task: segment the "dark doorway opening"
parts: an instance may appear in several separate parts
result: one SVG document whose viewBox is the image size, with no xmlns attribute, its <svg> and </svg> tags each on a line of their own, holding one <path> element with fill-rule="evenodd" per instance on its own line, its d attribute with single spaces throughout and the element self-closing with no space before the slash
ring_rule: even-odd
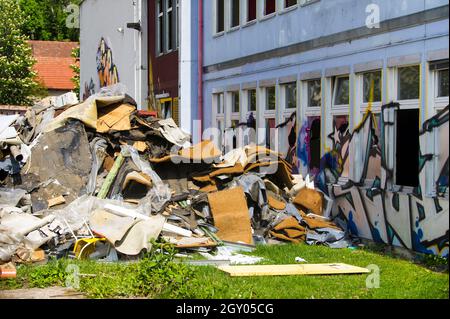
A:
<svg viewBox="0 0 450 319">
<path fill-rule="evenodd" d="M 396 123 L 397 127 L 396 134 L 396 164 L 395 169 L 396 185 L 415 187 L 419 186 L 419 157 L 420 153 L 419 134 L 419 109 L 413 109 L 411 110 L 397 110 L 397 119 Z"/>
<path fill-rule="evenodd" d="M 311 124 L 310 131 L 310 155 L 309 168 L 311 171 L 316 170 L 320 168 L 321 144 L 321 122 L 320 118 L 316 118 Z"/>
</svg>

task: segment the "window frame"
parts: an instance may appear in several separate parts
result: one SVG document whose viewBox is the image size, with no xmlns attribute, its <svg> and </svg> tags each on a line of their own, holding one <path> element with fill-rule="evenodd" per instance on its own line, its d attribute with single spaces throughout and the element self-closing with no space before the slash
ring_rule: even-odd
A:
<svg viewBox="0 0 450 319">
<path fill-rule="evenodd" d="M 179 11 L 179 0 L 172 0 L 172 6 L 169 10 L 169 0 L 159 0 L 155 2 L 156 16 L 156 36 L 157 40 L 156 51 L 156 55 L 157 57 L 177 51 L 179 48 L 179 42 L 180 38 L 179 31 Z M 169 12 L 172 16 L 172 24 L 171 28 L 169 28 Z M 173 47 L 169 49 L 169 40 L 171 37 L 170 46 Z M 170 29 L 172 31 L 172 35 L 170 37 L 169 33 Z"/>
<path fill-rule="evenodd" d="M 253 1 L 251 0 L 245 0 L 244 3 L 244 9 L 243 13 L 245 17 L 244 21 L 243 26 L 246 26 L 251 25 L 257 23 L 257 22 L 259 18 L 259 14 L 260 0 L 254 0 L 255 2 L 255 17 L 253 20 L 249 20 L 249 1 Z"/>
<path fill-rule="evenodd" d="M 228 31 L 232 31 L 240 29 L 242 22 L 242 9 L 241 0 L 236 0 L 238 3 L 239 12 L 238 23 L 237 25 L 233 26 L 233 2 L 234 0 L 229 0 L 228 3 L 229 3 L 228 10 L 227 10 L 229 14 L 228 25 Z"/>
<path fill-rule="evenodd" d="M 319 158 L 322 158 L 323 154 L 324 136 L 324 122 L 327 118 L 323 116 L 322 112 L 324 108 L 324 81 L 322 77 L 318 78 L 313 78 L 302 80 L 300 82 L 300 108 L 302 115 L 300 123 L 305 123 L 305 120 L 309 124 L 309 118 L 319 118 L 321 123 L 320 128 L 320 151 Z M 309 83 L 315 81 L 320 81 L 320 93 L 321 97 L 320 106 L 309 106 Z M 311 174 L 313 173 L 310 167 L 309 161 L 306 167 L 301 163 L 300 164 L 305 174 Z M 308 155 L 308 162 L 311 157 L 311 152 Z"/>
<path fill-rule="evenodd" d="M 214 20 L 213 27 L 213 35 L 214 37 L 218 37 L 224 35 L 226 31 L 227 27 L 227 1 L 225 0 L 214 0 L 213 13 L 213 22 Z M 218 29 L 219 25 L 219 18 L 218 20 L 219 14 L 219 1 L 223 1 L 223 30 L 219 31 Z"/>
<path fill-rule="evenodd" d="M 402 105 L 402 109 L 406 109 L 419 108 L 420 102 L 422 96 L 421 87 L 421 77 L 422 79 L 421 72 L 421 64 L 415 63 L 414 64 L 404 65 L 394 67 L 394 77 L 395 75 L 394 82 L 394 89 L 395 101 L 397 101 Z M 419 71 L 419 95 L 417 99 L 403 99 L 405 100 L 400 99 L 399 88 L 400 90 L 400 76 L 399 69 L 406 68 L 408 67 L 418 67 Z"/>
<path fill-rule="evenodd" d="M 288 6 L 286 5 L 288 0 L 281 0 L 282 2 L 282 11 L 284 12 L 288 12 L 297 9 L 300 5 L 300 0 L 295 0 L 296 2 L 296 3 L 290 6 Z"/>
<path fill-rule="evenodd" d="M 262 15 L 260 19 L 261 20 L 269 19 L 269 18 L 273 17 L 277 14 L 278 10 L 278 6 L 279 6 L 278 0 L 273 0 L 275 5 L 274 12 L 268 13 L 266 13 L 266 11 L 267 5 L 266 5 L 268 0 L 261 0 L 263 1 L 262 3 L 263 5 L 261 9 L 262 13 Z"/>
<path fill-rule="evenodd" d="M 277 86 L 278 88 L 277 82 L 273 84 L 259 87 L 259 92 L 261 107 L 260 106 L 261 111 L 259 113 L 258 127 L 262 129 L 258 129 L 258 137 L 257 135 L 258 144 L 264 143 L 266 145 L 271 142 L 266 140 L 267 132 L 266 121 L 271 119 L 275 119 L 275 127 L 279 124 L 279 120 L 277 115 L 278 107 L 278 100 Z M 268 93 L 269 88 L 275 88 L 275 110 L 271 110 L 267 109 Z M 277 131 L 275 128 L 274 135 L 275 133 L 274 139 L 276 151 L 278 150 L 278 142 Z M 269 134 L 270 137 L 270 131 Z"/>
<path fill-rule="evenodd" d="M 391 84 L 389 87 L 390 94 L 388 100 L 396 101 L 400 106 L 399 110 L 408 110 L 415 109 L 419 110 L 419 120 L 420 118 L 420 112 L 422 92 L 423 89 L 421 83 L 423 75 L 422 72 L 422 63 L 414 63 L 412 64 L 408 64 L 390 67 L 387 70 L 388 80 Z M 393 173 L 392 178 L 388 180 L 388 190 L 394 192 L 400 192 L 406 194 L 412 194 L 414 190 L 414 187 L 407 186 L 398 184 L 396 179 L 397 171 L 396 153 L 397 149 L 397 108 L 393 109 L 386 109 L 383 115 L 385 121 L 395 124 L 394 125 L 384 126 L 384 135 L 387 140 L 385 141 L 386 153 L 386 163 L 388 167 Z M 417 66 L 419 69 L 419 99 L 401 100 L 399 98 L 399 69 L 410 66 Z M 418 141 L 420 147 L 420 137 Z M 416 124 L 420 126 L 421 122 Z M 386 178 L 389 176 L 383 176 Z"/>
<path fill-rule="evenodd" d="M 331 108 L 331 112 L 330 112 L 333 117 L 337 115 L 337 116 L 344 115 L 350 115 L 351 93 L 351 79 L 350 74 L 346 74 L 348 75 L 340 75 L 332 77 L 331 76 L 332 84 L 332 93 Z M 336 99 L 337 89 L 338 79 L 348 78 L 349 88 L 349 103 L 347 104 L 335 104 Z"/>
<path fill-rule="evenodd" d="M 380 72 L 381 78 L 380 77 L 381 85 L 381 90 L 380 94 L 381 98 L 380 101 L 376 101 L 372 102 L 372 110 L 376 110 L 380 112 L 381 112 L 381 107 L 383 103 L 383 78 L 384 74 L 383 69 L 376 69 L 374 70 L 366 71 L 359 73 L 356 74 L 356 78 L 358 85 L 357 90 L 358 88 L 358 104 L 362 106 L 365 113 L 365 110 L 366 112 L 368 107 L 370 103 L 371 102 L 364 102 L 364 75 L 369 73 L 373 73 Z"/>
</svg>

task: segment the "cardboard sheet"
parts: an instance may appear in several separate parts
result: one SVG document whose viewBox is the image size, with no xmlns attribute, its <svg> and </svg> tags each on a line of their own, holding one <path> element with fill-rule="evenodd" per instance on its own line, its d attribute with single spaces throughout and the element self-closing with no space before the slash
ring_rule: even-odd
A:
<svg viewBox="0 0 450 319">
<path fill-rule="evenodd" d="M 135 111 L 135 107 L 131 105 L 127 104 L 114 105 L 105 107 L 98 110 L 97 131 L 99 133 L 106 133 L 112 130 L 115 131 L 129 131 L 131 128 L 130 115 Z"/>
<path fill-rule="evenodd" d="M 222 240 L 233 242 L 241 242 L 247 244 L 253 244 L 251 226 L 247 203 L 243 188 L 239 187 L 231 189 L 208 194 L 208 198 L 215 225 L 219 230 L 217 236 Z"/>
<path fill-rule="evenodd" d="M 269 276 L 282 276 L 305 275 L 322 275 L 365 274 L 370 273 L 370 270 L 345 264 L 305 264 L 303 265 L 272 265 L 250 266 L 220 266 L 219 269 L 229 274 L 233 277 Z"/>
<path fill-rule="evenodd" d="M 312 211 L 314 214 L 319 215 L 323 215 L 323 200 L 321 194 L 317 191 L 306 188 L 302 188 L 304 189 L 300 190 L 293 202 L 298 205 L 302 206 Z"/>
</svg>

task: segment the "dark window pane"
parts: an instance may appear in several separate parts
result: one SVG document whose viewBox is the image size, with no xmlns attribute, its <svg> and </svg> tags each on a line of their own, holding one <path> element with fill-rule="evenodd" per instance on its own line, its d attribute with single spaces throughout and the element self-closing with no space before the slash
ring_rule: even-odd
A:
<svg viewBox="0 0 450 319">
<path fill-rule="evenodd" d="M 420 94 L 420 85 L 419 83 L 420 79 L 420 75 L 419 66 L 413 66 L 409 67 L 398 68 L 398 95 L 400 100 L 418 99 Z"/>
<path fill-rule="evenodd" d="M 168 21 L 168 35 L 167 33 L 168 49 L 169 51 L 173 49 L 173 15 L 173 11 L 171 11 L 167 13 Z"/>
<path fill-rule="evenodd" d="M 376 71 L 378 72 L 373 72 L 365 73 L 363 76 L 363 101 L 364 103 L 375 102 L 381 102 L 382 90 L 382 78 L 381 71 Z M 371 92 L 373 86 L 373 99 L 371 102 Z"/>
<path fill-rule="evenodd" d="M 297 84 L 295 82 L 287 84 L 285 89 L 286 91 L 286 108 L 289 109 L 295 109 L 297 106 L 297 96 L 296 98 L 297 92 Z"/>
<path fill-rule="evenodd" d="M 249 90 L 248 93 L 248 105 L 249 111 L 256 111 L 257 107 L 256 106 L 256 90 Z"/>
<path fill-rule="evenodd" d="M 265 15 L 268 15 L 275 12 L 276 8 L 276 0 L 265 0 L 265 12 L 264 10 Z"/>
<path fill-rule="evenodd" d="M 266 119 L 266 147 L 269 149 L 275 149 L 276 146 L 275 141 L 275 133 L 276 123 L 275 119 L 271 118 L 273 119 Z"/>
<path fill-rule="evenodd" d="M 165 31 L 164 25 L 164 21 L 162 16 L 158 18 L 159 32 L 159 53 L 163 53 L 164 51 L 164 42 L 165 44 L 164 37 L 164 29 Z"/>
<path fill-rule="evenodd" d="M 338 130 L 341 134 L 345 134 L 349 127 L 349 116 L 345 115 L 341 115 L 337 116 L 334 116 L 333 119 L 334 126 L 336 130 L 337 132 Z"/>
<path fill-rule="evenodd" d="M 224 0 L 217 0 L 217 32 L 221 32 L 224 31 L 224 15 L 225 11 L 224 4 Z"/>
<path fill-rule="evenodd" d="M 438 74 L 438 83 L 439 81 L 438 88 L 438 97 L 448 97 L 449 95 L 449 69 L 444 69 L 446 70 L 440 70 Z"/>
<path fill-rule="evenodd" d="M 231 27 L 235 27 L 240 25 L 240 0 L 232 0 L 232 16 Z"/>
<path fill-rule="evenodd" d="M 232 112 L 235 113 L 239 113 L 240 111 L 240 105 L 239 92 L 233 92 L 232 95 Z"/>
<path fill-rule="evenodd" d="M 258 0 L 248 0 L 248 12 L 247 21 L 252 21 L 256 19 L 256 1 Z"/>
<path fill-rule="evenodd" d="M 285 8 L 287 8 L 293 6 L 297 4 L 297 0 L 285 0 Z"/>
<path fill-rule="evenodd" d="M 320 168 L 321 152 L 321 117 L 314 117 L 312 118 L 308 118 L 309 126 L 309 168 L 311 173 L 314 174 L 318 172 Z"/>
<path fill-rule="evenodd" d="M 317 80 L 309 81 L 308 84 L 308 107 L 320 107 L 321 105 L 321 80 L 319 79 Z"/>
<path fill-rule="evenodd" d="M 275 87 L 270 87 L 266 89 L 266 110 L 275 110 L 276 108 L 276 98 Z"/>
<path fill-rule="evenodd" d="M 336 82 L 336 86 L 334 104 L 337 105 L 349 105 L 349 78 L 347 77 L 343 77 L 341 78 L 337 78 Z"/>
</svg>

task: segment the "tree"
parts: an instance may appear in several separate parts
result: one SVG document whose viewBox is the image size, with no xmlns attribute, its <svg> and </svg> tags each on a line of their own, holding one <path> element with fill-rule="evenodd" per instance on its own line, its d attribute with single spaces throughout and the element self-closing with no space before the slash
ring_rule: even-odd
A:
<svg viewBox="0 0 450 319">
<path fill-rule="evenodd" d="M 72 50 L 72 57 L 76 60 L 74 64 L 70 65 L 70 67 L 74 72 L 75 73 L 71 80 L 74 83 L 75 87 L 73 91 L 76 93 L 79 98 L 80 98 L 80 67 L 79 63 L 80 53 L 80 47 L 77 47 Z"/>
<path fill-rule="evenodd" d="M 30 46 L 27 42 L 27 37 L 22 34 L 21 29 L 23 20 L 23 16 L 18 5 L 16 0 L 0 0 L 0 96 L 0 104 L 23 105 L 30 105 L 32 97 L 40 87 L 36 80 L 36 72 L 32 69 L 36 61 L 32 55 L 32 50 Z"/>
<path fill-rule="evenodd" d="M 22 26 L 22 31 L 33 40 L 43 40 L 60 41 L 65 40 L 78 41 L 79 35 L 79 29 L 67 27 L 66 23 L 66 19 L 69 13 L 64 10 L 70 4 L 75 4 L 79 6 L 80 0 L 19 0 L 20 7 L 25 16 L 25 20 Z"/>
</svg>

